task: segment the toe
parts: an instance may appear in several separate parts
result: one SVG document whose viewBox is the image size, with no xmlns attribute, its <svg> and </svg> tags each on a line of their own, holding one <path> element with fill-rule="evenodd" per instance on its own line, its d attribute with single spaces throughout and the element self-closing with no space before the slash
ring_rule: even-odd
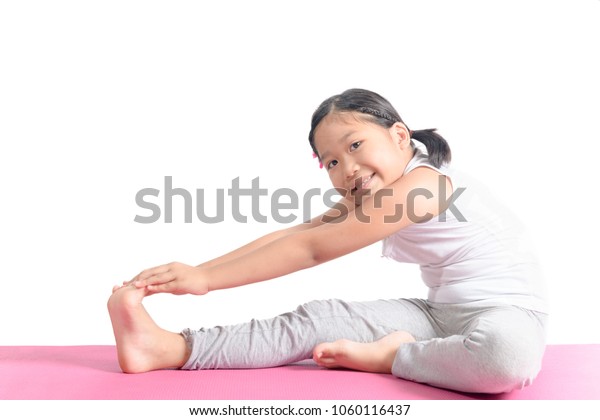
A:
<svg viewBox="0 0 600 420">
<path fill-rule="evenodd" d="M 313 353 L 313 360 L 320 366 L 326 367 L 330 367 L 335 361 L 335 357 L 331 350 L 332 343 L 321 343 L 314 348 Z"/>
</svg>

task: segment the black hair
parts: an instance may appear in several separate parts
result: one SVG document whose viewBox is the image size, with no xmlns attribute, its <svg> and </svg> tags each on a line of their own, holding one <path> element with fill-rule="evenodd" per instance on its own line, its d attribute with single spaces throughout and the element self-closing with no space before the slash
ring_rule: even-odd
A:
<svg viewBox="0 0 600 420">
<path fill-rule="evenodd" d="M 349 89 L 340 94 L 331 97 L 322 102 L 313 114 L 309 136 L 309 141 L 314 153 L 318 155 L 314 142 L 314 132 L 321 121 L 328 115 L 335 112 L 353 112 L 367 115 L 369 121 L 386 128 L 392 127 L 394 123 L 399 122 L 404 123 L 398 113 L 388 101 L 377 93 L 362 89 Z M 451 159 L 451 150 L 446 140 L 433 129 L 427 129 L 410 131 L 411 138 L 423 143 L 427 150 L 429 162 L 438 169 L 445 163 L 449 163 Z"/>
</svg>

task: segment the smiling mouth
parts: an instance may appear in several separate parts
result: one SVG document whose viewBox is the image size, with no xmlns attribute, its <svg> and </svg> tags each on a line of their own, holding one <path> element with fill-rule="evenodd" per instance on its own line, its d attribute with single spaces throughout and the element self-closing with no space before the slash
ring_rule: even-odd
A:
<svg viewBox="0 0 600 420">
<path fill-rule="evenodd" d="M 368 186 L 374 175 L 375 174 L 371 174 L 371 175 L 364 177 L 361 176 L 354 181 L 355 186 L 351 189 L 351 193 L 353 194 L 360 190 L 364 189 Z"/>
</svg>

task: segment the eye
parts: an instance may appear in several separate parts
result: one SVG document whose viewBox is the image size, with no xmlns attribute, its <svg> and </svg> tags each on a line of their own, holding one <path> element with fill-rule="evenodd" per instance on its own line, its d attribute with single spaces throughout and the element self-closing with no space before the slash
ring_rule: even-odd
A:
<svg viewBox="0 0 600 420">
<path fill-rule="evenodd" d="M 337 165 L 338 161 L 337 160 L 334 160 L 330 161 L 327 165 L 327 170 L 329 170 L 333 168 L 333 167 Z"/>
<path fill-rule="evenodd" d="M 357 142 L 352 143 L 350 147 L 351 152 L 352 151 L 355 150 L 360 146 L 362 142 L 361 141 L 357 141 Z"/>
</svg>

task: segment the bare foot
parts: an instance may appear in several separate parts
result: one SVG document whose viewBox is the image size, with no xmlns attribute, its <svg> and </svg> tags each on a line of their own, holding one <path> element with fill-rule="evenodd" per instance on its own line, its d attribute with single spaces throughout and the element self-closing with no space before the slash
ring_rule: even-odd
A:
<svg viewBox="0 0 600 420">
<path fill-rule="evenodd" d="M 342 367 L 362 371 L 380 373 L 391 373 L 392 365 L 394 361 L 397 350 L 403 343 L 415 342 L 414 336 L 401 330 L 390 334 L 374 342 L 368 343 L 361 343 L 343 339 L 328 343 L 322 343 L 316 346 L 313 352 L 313 358 L 318 365 L 329 368 L 337 368 Z"/>
<path fill-rule="evenodd" d="M 176 368 L 183 366 L 189 356 L 189 351 L 184 339 L 181 335 L 161 329 L 151 318 L 142 304 L 142 299 L 148 294 L 144 288 L 139 289 L 132 285 L 115 287 L 107 305 L 111 320 L 116 341 L 119 364 L 124 373 L 139 373 L 157 369 Z"/>
</svg>

